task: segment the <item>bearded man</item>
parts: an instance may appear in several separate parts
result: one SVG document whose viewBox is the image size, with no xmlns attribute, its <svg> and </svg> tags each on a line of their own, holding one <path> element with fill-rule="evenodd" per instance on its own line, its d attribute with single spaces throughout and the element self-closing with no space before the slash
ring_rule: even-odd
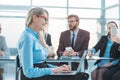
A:
<svg viewBox="0 0 120 80">
<path fill-rule="evenodd" d="M 79 19 L 80 18 L 76 15 L 73 14 L 69 15 L 67 19 L 69 28 L 70 29 L 63 32 L 62 31 L 60 37 L 59 41 L 59 45 L 57 51 L 57 53 L 58 57 L 63 56 L 77 56 L 82 57 L 84 50 L 87 50 L 88 48 L 89 41 L 90 37 L 90 33 L 87 31 L 79 28 L 79 22 L 80 24 Z M 77 64 L 73 64 L 73 65 L 72 69 L 76 69 L 77 68 Z M 87 69 L 88 65 L 87 66 L 87 62 L 85 62 L 85 69 Z M 70 50 L 67 49 L 69 48 Z"/>
</svg>

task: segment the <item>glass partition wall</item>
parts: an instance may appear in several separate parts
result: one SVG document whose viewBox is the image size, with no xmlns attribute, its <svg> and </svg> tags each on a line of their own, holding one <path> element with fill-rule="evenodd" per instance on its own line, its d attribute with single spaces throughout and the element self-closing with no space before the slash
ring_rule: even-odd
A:
<svg viewBox="0 0 120 80">
<path fill-rule="evenodd" d="M 80 18 L 80 23 L 79 27 L 90 32 L 90 37 L 89 48 L 93 47 L 99 39 L 102 34 L 106 34 L 106 22 L 112 20 L 116 21 L 119 25 L 120 26 L 119 20 L 120 18 L 120 9 L 119 4 L 120 6 L 120 0 L 58 0 L 60 1 L 52 0 L 9 0 L 11 1 L 5 0 L 1 0 L 0 5 L 0 23 L 2 26 L 2 35 L 4 35 L 5 36 L 7 41 L 8 47 L 16 47 L 18 40 L 21 34 L 25 27 L 25 17 L 27 13 L 28 10 L 33 7 L 42 7 L 49 11 L 50 17 L 48 33 L 50 33 L 52 37 L 52 41 L 54 48 L 55 46 L 55 50 L 57 49 L 59 42 L 60 33 L 68 29 L 66 17 L 70 14 L 77 14 Z"/>
</svg>

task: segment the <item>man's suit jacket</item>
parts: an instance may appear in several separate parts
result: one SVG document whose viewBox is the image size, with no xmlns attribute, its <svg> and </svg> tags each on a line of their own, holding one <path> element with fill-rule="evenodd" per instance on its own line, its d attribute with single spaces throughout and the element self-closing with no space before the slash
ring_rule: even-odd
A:
<svg viewBox="0 0 120 80">
<path fill-rule="evenodd" d="M 83 54 L 84 50 L 88 49 L 88 46 L 90 37 L 90 33 L 84 30 L 80 29 L 79 30 L 77 36 L 77 38 L 73 49 L 74 49 L 75 52 L 78 52 L 78 56 L 79 54 L 80 58 Z M 71 35 L 70 30 L 69 30 L 62 32 L 60 38 L 59 44 L 57 52 L 58 57 L 60 57 L 63 53 L 64 52 L 66 47 L 70 47 L 71 45 Z M 85 61 L 85 68 L 86 70 L 88 68 L 88 64 L 86 59 Z M 72 64 L 74 65 L 74 68 L 76 68 L 75 64 L 76 66 L 76 63 Z"/>
<path fill-rule="evenodd" d="M 84 30 L 80 29 L 79 30 L 77 36 L 77 38 L 74 46 L 74 50 L 76 53 L 77 51 L 80 57 L 83 55 L 84 50 L 88 49 L 88 47 L 90 36 L 89 37 L 90 33 Z M 71 45 L 71 37 L 70 30 L 69 30 L 62 32 L 60 37 L 59 44 L 57 52 L 57 55 L 60 57 L 63 53 L 64 52 L 66 47 L 70 47 Z"/>
</svg>

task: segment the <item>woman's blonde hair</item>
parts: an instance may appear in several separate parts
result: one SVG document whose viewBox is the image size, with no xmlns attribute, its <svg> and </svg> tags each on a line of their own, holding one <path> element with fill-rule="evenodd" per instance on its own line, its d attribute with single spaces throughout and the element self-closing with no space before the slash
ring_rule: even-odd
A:
<svg viewBox="0 0 120 80">
<path fill-rule="evenodd" d="M 43 14 L 44 14 L 45 10 L 44 9 L 39 7 L 34 7 L 36 8 L 32 8 L 28 13 L 28 14 L 26 18 L 25 24 L 28 28 L 31 23 L 32 23 L 33 15 L 36 15 L 38 17 Z M 40 32 L 39 33 L 38 31 L 39 39 L 41 42 L 41 43 L 44 47 L 48 49 L 48 47 L 45 41 L 43 34 Z"/>
<path fill-rule="evenodd" d="M 28 13 L 26 18 L 25 25 L 28 26 L 32 23 L 32 19 L 34 18 L 32 18 L 34 14 L 35 15 L 39 17 L 40 15 L 44 14 L 44 9 L 39 7 L 34 7 L 36 8 L 32 8 Z"/>
<path fill-rule="evenodd" d="M 46 44 L 43 32 L 41 30 L 39 33 L 39 40 L 40 40 L 42 45 L 49 50 L 49 46 Z"/>
</svg>

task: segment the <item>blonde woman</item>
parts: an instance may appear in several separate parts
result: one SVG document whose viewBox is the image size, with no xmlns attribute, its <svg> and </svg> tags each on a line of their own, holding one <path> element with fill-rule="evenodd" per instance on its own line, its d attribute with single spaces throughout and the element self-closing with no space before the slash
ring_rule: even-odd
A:
<svg viewBox="0 0 120 80">
<path fill-rule="evenodd" d="M 69 66 L 65 65 L 64 65 L 57 67 L 47 63 L 45 61 L 48 55 L 48 51 L 47 47 L 46 47 L 41 39 L 41 37 L 39 37 L 39 32 L 42 30 L 46 23 L 47 14 L 45 12 L 43 8 L 35 7 L 37 8 L 32 8 L 28 13 L 27 17 L 26 18 L 26 25 L 25 30 L 22 34 L 19 40 L 17 49 L 18 49 L 19 56 L 20 60 L 21 68 L 22 66 L 21 76 L 21 80 L 76 80 L 74 79 L 79 80 L 80 73 L 79 75 L 79 73 L 74 76 L 56 76 L 52 75 L 53 73 L 62 72 L 70 72 L 71 70 Z"/>
</svg>

